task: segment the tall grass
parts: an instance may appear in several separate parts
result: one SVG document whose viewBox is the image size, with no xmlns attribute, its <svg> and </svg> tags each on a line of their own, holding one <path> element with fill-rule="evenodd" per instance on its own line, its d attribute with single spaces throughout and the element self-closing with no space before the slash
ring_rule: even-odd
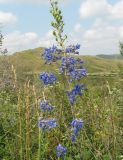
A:
<svg viewBox="0 0 123 160">
<path fill-rule="evenodd" d="M 122 116 L 123 112 L 122 106 L 123 102 L 123 82 L 121 77 L 112 79 L 103 79 L 101 80 L 97 78 L 95 79 L 90 79 L 89 76 L 85 82 L 89 84 L 88 89 L 83 99 L 78 98 L 74 112 L 78 114 L 78 117 L 83 117 L 85 123 L 84 127 L 79 136 L 77 141 L 72 147 L 68 141 L 68 145 L 70 149 L 68 155 L 68 159 L 101 160 L 121 160 L 120 156 L 123 155 L 123 144 L 122 140 L 123 130 L 123 126 L 122 124 L 123 120 Z M 59 129 L 48 134 L 48 136 L 42 135 L 37 123 L 39 115 L 39 101 L 43 96 L 43 86 L 37 81 L 36 83 L 32 82 L 27 81 L 24 87 L 23 84 L 20 85 L 18 91 L 14 89 L 9 86 L 1 90 L 0 98 L 1 102 L 0 108 L 1 112 L 0 129 L 1 129 L 0 136 L 1 137 L 0 142 L 1 147 L 0 154 L 1 159 L 12 160 L 19 159 L 17 160 L 28 159 L 34 160 L 37 159 L 56 159 L 55 154 L 55 150 L 53 149 L 60 140 L 56 138 L 59 137 L 59 133 L 61 134 L 60 137 L 64 137 L 65 142 L 68 136 L 69 135 L 64 135 L 60 131 L 63 126 Z M 56 105 L 60 106 L 64 105 L 66 108 L 68 105 L 64 97 L 62 97 L 62 91 L 61 86 L 58 85 L 54 90 L 52 88 L 45 91 L 45 96 L 50 96 L 50 100 Z M 60 114 L 60 108 L 56 108 L 54 113 L 58 118 Z M 67 119 L 71 117 L 67 117 L 67 113 L 65 113 Z M 38 85 L 40 87 L 34 87 Z M 52 94 L 54 91 L 55 95 Z"/>
</svg>

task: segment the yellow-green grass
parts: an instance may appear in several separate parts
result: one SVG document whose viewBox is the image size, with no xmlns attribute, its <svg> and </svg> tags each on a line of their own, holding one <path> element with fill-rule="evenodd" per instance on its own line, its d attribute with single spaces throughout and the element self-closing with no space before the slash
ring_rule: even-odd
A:
<svg viewBox="0 0 123 160">
<path fill-rule="evenodd" d="M 54 70 L 57 68 L 55 63 L 54 65 L 53 63 L 52 67 L 45 65 L 43 64 L 45 63 L 41 56 L 42 52 L 43 52 L 43 48 L 38 48 L 34 49 L 31 49 L 20 52 L 18 52 L 12 55 L 8 56 L 9 59 L 11 64 L 13 64 L 16 69 L 20 74 L 29 72 L 34 73 L 38 73 L 43 70 Z M 84 56 L 80 55 L 78 57 L 84 60 L 84 67 L 87 69 L 88 73 L 98 73 L 103 72 L 110 73 L 114 72 L 116 73 L 123 69 L 123 60 L 113 59 L 107 59 L 101 58 L 94 56 Z"/>
</svg>

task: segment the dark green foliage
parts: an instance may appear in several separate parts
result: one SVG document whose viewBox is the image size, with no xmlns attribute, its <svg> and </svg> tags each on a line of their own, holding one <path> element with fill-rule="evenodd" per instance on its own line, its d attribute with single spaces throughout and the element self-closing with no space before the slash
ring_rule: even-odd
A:
<svg viewBox="0 0 123 160">
<path fill-rule="evenodd" d="M 2 46 L 3 36 L 0 30 L 0 48 Z"/>
<path fill-rule="evenodd" d="M 121 41 L 120 44 L 120 53 L 123 57 L 123 43 Z"/>
<path fill-rule="evenodd" d="M 114 54 L 106 55 L 101 54 L 99 55 L 95 55 L 98 57 L 111 60 L 121 60 L 122 59 L 123 61 L 123 59 L 122 55 L 118 54 Z"/>
<path fill-rule="evenodd" d="M 58 6 L 58 2 L 56 1 L 49 0 L 51 1 L 51 8 L 50 12 L 53 16 L 54 17 L 54 21 L 51 22 L 51 26 L 54 28 L 53 33 L 54 37 L 55 35 L 56 41 L 59 45 L 59 46 L 64 47 L 64 43 L 67 38 L 67 35 L 64 35 L 63 31 L 64 33 L 64 28 L 65 22 L 64 24 L 62 13 Z"/>
</svg>

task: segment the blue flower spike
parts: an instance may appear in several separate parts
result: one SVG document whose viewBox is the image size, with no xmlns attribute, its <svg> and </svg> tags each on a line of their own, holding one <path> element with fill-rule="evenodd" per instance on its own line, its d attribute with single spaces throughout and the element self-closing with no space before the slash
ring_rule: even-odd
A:
<svg viewBox="0 0 123 160">
<path fill-rule="evenodd" d="M 54 107 L 50 105 L 48 101 L 41 101 L 40 103 L 40 107 L 43 112 L 50 111 L 51 111 L 55 108 Z"/>
<path fill-rule="evenodd" d="M 57 123 L 56 119 L 40 119 L 38 123 L 38 125 L 41 129 L 45 130 L 49 130 L 54 128 L 57 127 Z"/>
<path fill-rule="evenodd" d="M 72 132 L 71 138 L 70 136 L 72 142 L 75 142 L 76 140 L 76 138 L 80 129 L 82 129 L 83 125 L 83 120 L 81 119 L 73 119 L 72 123 L 71 121 L 71 126 L 73 127 Z"/>
<path fill-rule="evenodd" d="M 84 84 L 76 84 L 72 90 L 67 92 L 67 95 L 69 99 L 70 104 L 73 105 L 74 105 L 76 98 L 77 94 L 79 96 L 81 96 L 83 95 L 83 91 L 87 89 L 85 88 Z"/>
<path fill-rule="evenodd" d="M 57 79 L 53 73 L 42 72 L 40 75 L 40 80 L 42 80 L 44 84 L 45 85 L 54 84 L 55 83 Z"/>
<path fill-rule="evenodd" d="M 63 147 L 60 143 L 56 148 L 58 158 L 59 157 L 64 157 L 64 155 L 65 155 L 67 151 L 66 147 Z"/>
</svg>

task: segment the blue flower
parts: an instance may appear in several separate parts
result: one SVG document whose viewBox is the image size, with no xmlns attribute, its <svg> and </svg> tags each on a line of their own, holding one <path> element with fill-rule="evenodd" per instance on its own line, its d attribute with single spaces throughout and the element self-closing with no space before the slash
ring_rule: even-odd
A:
<svg viewBox="0 0 123 160">
<path fill-rule="evenodd" d="M 75 119 L 71 122 L 71 126 L 75 127 L 73 128 L 81 129 L 83 126 L 83 120 L 79 119 Z M 74 131 L 74 133 L 75 133 L 75 132 Z"/>
<path fill-rule="evenodd" d="M 71 53 L 72 51 L 73 50 L 69 47 L 67 48 L 66 49 L 66 53 Z"/>
<path fill-rule="evenodd" d="M 45 63 L 50 64 L 53 62 L 55 62 L 60 59 L 62 58 L 60 57 L 62 56 L 58 55 L 62 53 L 62 50 L 61 49 L 57 49 L 57 47 L 53 45 L 53 46 L 49 48 L 45 48 L 44 53 L 42 55 L 45 60 Z"/>
<path fill-rule="evenodd" d="M 76 137 L 73 133 L 73 136 L 72 134 L 70 138 L 72 142 L 75 142 L 76 141 Z"/>
<path fill-rule="evenodd" d="M 80 45 L 78 44 L 76 45 L 72 45 L 68 46 L 65 50 L 66 53 L 71 53 L 78 54 L 80 53 L 76 50 L 80 49 Z"/>
<path fill-rule="evenodd" d="M 74 80 L 79 80 L 83 78 L 85 76 L 86 76 L 87 73 L 85 68 L 83 68 L 83 61 L 79 58 L 75 59 L 77 58 L 73 57 L 69 56 L 70 57 L 62 57 L 61 65 L 60 68 L 60 72 L 62 73 L 66 73 L 66 74 L 68 77 L 68 81 L 71 82 Z"/>
<path fill-rule="evenodd" d="M 71 123 L 72 128 L 73 126 L 72 133 L 71 137 L 70 137 L 72 142 L 75 142 L 76 140 L 76 138 L 80 129 L 83 127 L 83 120 L 79 119 L 74 119 Z"/>
<path fill-rule="evenodd" d="M 39 127 L 43 129 L 44 130 L 49 130 L 56 127 L 57 125 L 56 119 L 40 119 L 38 123 Z"/>
<path fill-rule="evenodd" d="M 85 90 L 85 88 L 83 84 L 76 84 L 72 90 L 67 92 L 67 95 L 69 99 L 71 105 L 73 105 L 76 99 L 76 97 L 77 95 L 82 96 L 83 94 L 83 92 L 81 91 Z"/>
<path fill-rule="evenodd" d="M 69 67 L 67 66 L 74 65 L 76 63 L 76 59 L 73 57 L 62 57 L 62 66 Z"/>
<path fill-rule="evenodd" d="M 60 144 L 56 147 L 57 155 L 59 157 L 64 157 L 65 153 L 66 155 L 67 149 Z"/>
<path fill-rule="evenodd" d="M 74 127 L 73 130 L 74 135 L 77 135 L 78 133 L 78 128 L 76 127 Z"/>
<path fill-rule="evenodd" d="M 85 90 L 85 85 L 83 84 L 76 84 L 73 89 L 72 92 L 76 94 L 74 95 L 78 95 L 82 96 L 83 94 L 82 90 Z"/>
<path fill-rule="evenodd" d="M 57 80 L 53 73 L 42 72 L 40 75 L 40 79 L 42 80 L 45 85 L 52 84 L 54 84 L 56 81 Z"/>
<path fill-rule="evenodd" d="M 53 110 L 53 106 L 49 105 L 49 102 L 47 101 L 41 101 L 40 103 L 40 107 L 43 111 L 44 112 L 48 110 L 49 111 Z"/>
<path fill-rule="evenodd" d="M 50 47 L 51 53 L 57 52 L 56 51 L 57 47 L 53 45 L 51 49 Z"/>
<path fill-rule="evenodd" d="M 70 77 L 70 81 L 69 79 L 70 83 L 72 80 L 79 80 L 83 78 L 85 75 L 86 77 L 87 71 L 86 73 L 86 69 L 75 69 L 71 70 L 68 74 Z"/>
<path fill-rule="evenodd" d="M 80 49 L 80 44 L 77 44 L 75 47 L 76 50 Z"/>
<path fill-rule="evenodd" d="M 76 65 L 76 59 L 73 57 L 62 57 L 61 65 L 60 68 L 60 72 L 63 73 L 66 71 L 68 75 L 70 71 L 71 72 L 74 68 L 75 63 Z"/>
</svg>

